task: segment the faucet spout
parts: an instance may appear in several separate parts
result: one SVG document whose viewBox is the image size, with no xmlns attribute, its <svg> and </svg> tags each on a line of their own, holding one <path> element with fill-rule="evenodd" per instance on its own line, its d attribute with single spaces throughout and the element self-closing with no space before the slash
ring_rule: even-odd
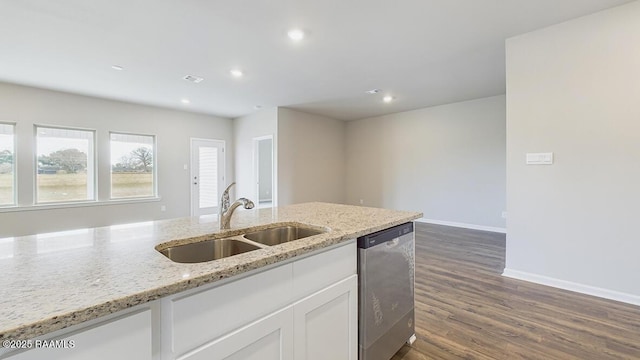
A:
<svg viewBox="0 0 640 360">
<path fill-rule="evenodd" d="M 223 191 L 221 198 L 220 206 L 220 210 L 219 213 L 221 214 L 225 212 L 229 209 L 230 203 L 230 197 L 229 193 L 231 188 L 237 183 L 233 182 Z"/>
<path fill-rule="evenodd" d="M 222 230 L 230 228 L 230 223 L 231 217 L 233 213 L 237 207 L 242 206 L 246 209 L 250 209 L 254 208 L 255 204 L 250 200 L 246 198 L 240 198 L 232 203 L 230 205 L 230 201 L 229 192 L 230 188 L 235 185 L 235 182 L 229 185 L 225 190 L 222 195 L 220 204 L 218 217 L 220 229 Z"/>
</svg>

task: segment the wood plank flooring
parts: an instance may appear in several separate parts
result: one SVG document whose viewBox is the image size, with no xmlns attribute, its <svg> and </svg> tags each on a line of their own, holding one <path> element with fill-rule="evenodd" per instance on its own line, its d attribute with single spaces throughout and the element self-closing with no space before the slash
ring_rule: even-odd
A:
<svg viewBox="0 0 640 360">
<path fill-rule="evenodd" d="M 420 223 L 416 223 L 416 331 L 418 339 L 412 346 L 404 346 L 391 360 L 456 359 L 575 359 L 583 360 L 640 359 L 640 307 L 507 278 L 501 276 L 505 261 L 505 235 L 501 234 Z"/>
</svg>

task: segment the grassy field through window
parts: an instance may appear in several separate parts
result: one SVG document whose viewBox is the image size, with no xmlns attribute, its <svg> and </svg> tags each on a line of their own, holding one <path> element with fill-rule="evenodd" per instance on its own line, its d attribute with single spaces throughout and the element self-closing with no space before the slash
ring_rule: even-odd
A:
<svg viewBox="0 0 640 360">
<path fill-rule="evenodd" d="M 86 199 L 86 174 L 42 174 L 38 176 L 41 202 L 52 202 L 82 200 Z M 112 173 L 112 180 L 118 185 L 113 188 L 118 193 L 113 195 L 119 197 L 130 197 L 153 196 L 153 174 L 149 173 Z M 13 199 L 13 178 L 11 174 L 0 174 L 0 204 L 12 203 Z"/>
<path fill-rule="evenodd" d="M 82 201 L 87 199 L 87 173 L 76 173 L 74 174 L 38 174 L 37 180 L 38 182 L 38 202 L 44 203 L 49 202 Z"/>
<path fill-rule="evenodd" d="M 154 195 L 153 178 L 153 173 L 123 173 L 113 172 L 112 175 L 112 198 L 143 197 L 150 197 Z"/>
</svg>

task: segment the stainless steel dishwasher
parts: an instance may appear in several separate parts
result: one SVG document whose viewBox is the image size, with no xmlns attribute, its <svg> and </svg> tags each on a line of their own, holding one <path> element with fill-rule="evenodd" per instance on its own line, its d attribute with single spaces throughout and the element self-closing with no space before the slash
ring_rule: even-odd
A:
<svg viewBox="0 0 640 360">
<path fill-rule="evenodd" d="M 359 360 L 389 360 L 406 342 L 411 344 L 415 340 L 414 317 L 414 297 L 415 251 L 413 223 L 407 223 L 358 238 L 359 322 Z"/>
</svg>

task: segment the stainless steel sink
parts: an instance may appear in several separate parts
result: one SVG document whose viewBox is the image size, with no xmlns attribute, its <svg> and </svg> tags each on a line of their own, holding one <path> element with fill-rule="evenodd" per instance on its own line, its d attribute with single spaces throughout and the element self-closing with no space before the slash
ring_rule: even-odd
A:
<svg viewBox="0 0 640 360">
<path fill-rule="evenodd" d="M 212 240 L 208 240 L 187 244 L 170 247 L 159 251 L 164 255 L 174 262 L 185 263 L 195 263 L 211 261 L 259 249 L 260 247 L 239 240 L 231 239 L 216 239 Z"/>
<path fill-rule="evenodd" d="M 236 255 L 251 251 L 260 249 L 324 233 L 328 230 L 320 228 L 316 228 L 295 224 L 287 225 L 281 224 L 271 228 L 240 234 L 233 238 L 228 238 L 214 239 L 173 246 L 157 250 L 172 261 L 182 263 L 198 263 L 211 261 Z"/>
<path fill-rule="evenodd" d="M 244 235 L 245 238 L 258 243 L 271 246 L 320 234 L 326 232 L 321 230 L 291 225 L 287 225 L 248 233 Z"/>
</svg>

